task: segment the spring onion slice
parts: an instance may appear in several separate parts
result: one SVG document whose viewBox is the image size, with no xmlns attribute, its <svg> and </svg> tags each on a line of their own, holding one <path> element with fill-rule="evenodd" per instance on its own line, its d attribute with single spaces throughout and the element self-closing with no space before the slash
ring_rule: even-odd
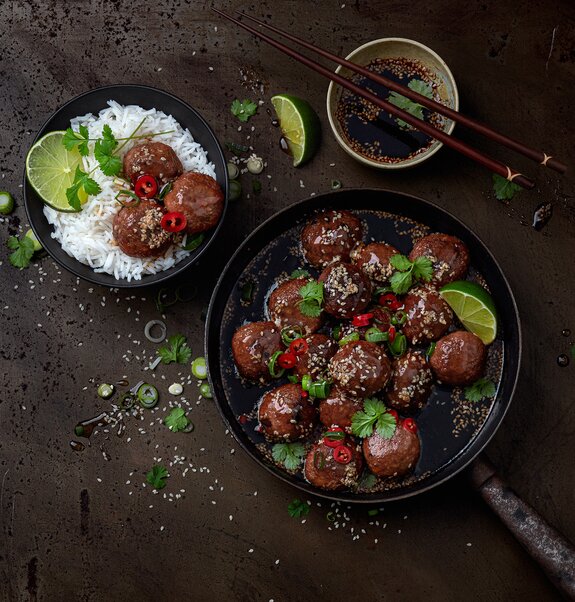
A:
<svg viewBox="0 0 575 602">
<path fill-rule="evenodd" d="M 305 391 L 309 391 L 312 384 L 312 379 L 311 375 L 307 374 L 305 374 L 302 379 L 302 389 Z"/>
<path fill-rule="evenodd" d="M 287 347 L 294 341 L 304 336 L 303 329 L 298 326 L 293 327 L 289 326 L 283 328 L 281 332 L 282 341 Z"/>
<path fill-rule="evenodd" d="M 350 342 L 357 341 L 359 341 L 360 337 L 358 332 L 353 332 L 343 337 L 339 340 L 339 345 L 342 346 Z"/>
<path fill-rule="evenodd" d="M 134 192 L 130 190 L 122 189 L 116 194 L 115 199 L 118 202 L 124 207 L 133 207 L 138 206 L 141 200 Z"/>
<path fill-rule="evenodd" d="M 155 343 L 160 343 L 164 341 L 166 337 L 167 331 L 166 325 L 163 321 L 159 320 L 151 320 L 145 325 L 144 332 L 145 336 L 150 342 Z M 156 326 L 160 328 L 160 334 L 155 338 L 151 333 L 152 329 Z"/>
<path fill-rule="evenodd" d="M 114 394 L 115 388 L 114 386 L 106 383 L 103 383 L 98 386 L 97 393 L 100 398 L 104 399 L 108 399 Z"/>
<path fill-rule="evenodd" d="M 12 196 L 9 192 L 5 191 L 0 191 L 0 215 L 7 215 L 11 213 L 14 209 L 14 201 Z"/>
<path fill-rule="evenodd" d="M 388 340 L 388 333 L 382 331 L 376 327 L 370 327 L 365 333 L 365 340 L 369 342 L 376 343 L 384 342 Z"/>
<path fill-rule="evenodd" d="M 194 376 L 195 377 L 201 380 L 207 379 L 207 370 L 206 361 L 204 357 L 198 357 L 194 359 L 191 365 L 191 371 Z"/>
<path fill-rule="evenodd" d="M 326 398 L 329 394 L 330 386 L 327 380 L 323 380 L 321 381 L 317 381 L 310 384 L 308 391 L 310 396 L 316 398 Z"/>
<path fill-rule="evenodd" d="M 238 180 L 228 180 L 229 192 L 229 199 L 232 201 L 238 200 L 242 194 L 242 186 Z"/>
<path fill-rule="evenodd" d="M 281 368 L 278 369 L 277 364 L 277 360 L 279 356 L 284 352 L 280 351 L 276 351 L 270 358 L 268 364 L 268 368 L 270 375 L 274 378 L 279 378 L 284 375 L 285 369 Z"/>
<path fill-rule="evenodd" d="M 134 394 L 131 392 L 126 392 L 120 397 L 119 406 L 122 410 L 128 410 L 132 408 L 136 400 Z"/>
<path fill-rule="evenodd" d="M 138 388 L 137 395 L 138 399 L 141 406 L 146 409 L 150 409 L 156 406 L 158 402 L 159 396 L 158 391 L 156 387 L 148 383 L 144 383 Z"/>
<path fill-rule="evenodd" d="M 394 357 L 398 357 L 402 356 L 405 352 L 407 348 L 407 341 L 405 336 L 401 333 L 397 333 L 393 342 L 388 342 L 388 346 L 391 353 Z"/>
<path fill-rule="evenodd" d="M 201 395 L 206 398 L 211 399 L 213 396 L 210 386 L 208 383 L 202 383 L 202 384 L 199 389 Z"/>
<path fill-rule="evenodd" d="M 402 325 L 406 322 L 407 318 L 407 313 L 402 310 L 398 310 L 391 318 L 391 324 L 396 325 L 394 326 Z"/>
</svg>

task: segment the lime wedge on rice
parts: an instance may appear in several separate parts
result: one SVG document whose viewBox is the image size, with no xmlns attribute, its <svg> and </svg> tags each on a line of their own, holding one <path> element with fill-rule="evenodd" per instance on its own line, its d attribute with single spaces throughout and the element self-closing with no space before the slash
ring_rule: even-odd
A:
<svg viewBox="0 0 575 602">
<path fill-rule="evenodd" d="M 293 158 L 293 165 L 297 167 L 310 160 L 315 153 L 319 145 L 321 134 L 321 130 L 319 118 L 309 103 L 302 99 L 288 95 L 280 94 L 272 97 L 271 102 L 275 110 L 279 123 L 280 128 Z"/>
<path fill-rule="evenodd" d="M 494 341 L 497 331 L 497 321 L 495 305 L 491 296 L 486 290 L 477 283 L 466 281 L 456 281 L 446 285 L 440 289 L 440 295 L 450 306 L 465 328 L 480 338 L 484 344 L 488 345 Z"/>
<path fill-rule="evenodd" d="M 76 167 L 82 167 L 82 158 L 77 149 L 68 151 L 61 142 L 65 131 L 53 131 L 44 136 L 34 144 L 28 153 L 26 160 L 26 172 L 29 183 L 46 204 L 59 211 L 70 212 L 76 211 L 69 205 L 65 190 L 73 184 Z M 83 205 L 88 198 L 82 188 L 78 195 Z"/>
</svg>

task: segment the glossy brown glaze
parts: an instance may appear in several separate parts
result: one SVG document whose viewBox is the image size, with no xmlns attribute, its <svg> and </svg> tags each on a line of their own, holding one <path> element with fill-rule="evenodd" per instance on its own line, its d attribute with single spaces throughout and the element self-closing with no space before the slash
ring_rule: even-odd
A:
<svg viewBox="0 0 575 602">
<path fill-rule="evenodd" d="M 173 149 L 169 146 L 163 143 L 155 141 L 146 141 L 133 147 L 124 155 L 123 164 L 123 171 L 126 178 L 134 181 L 141 175 L 147 174 L 156 178 L 160 184 L 164 184 L 176 178 L 183 173 L 183 168 L 181 162 Z"/>
<path fill-rule="evenodd" d="M 430 359 L 430 364 L 438 380 L 445 384 L 465 386 L 471 384 L 482 376 L 487 356 L 487 348 L 477 336 L 467 331 L 454 331 L 438 341 L 435 349 Z"/>
<path fill-rule="evenodd" d="M 422 286 L 410 291 L 404 298 L 404 309 L 407 319 L 401 330 L 411 344 L 425 344 L 436 340 L 446 333 L 453 321 L 453 313 L 449 306 L 440 296 L 435 289 L 429 286 Z"/>
<path fill-rule="evenodd" d="M 370 304 L 372 289 L 370 281 L 356 265 L 345 263 L 336 263 L 326 267 L 317 279 L 324 284 L 324 310 L 337 318 L 351 318 L 355 315 L 362 312 Z"/>
<path fill-rule="evenodd" d="M 241 376 L 247 379 L 256 381 L 260 380 L 267 381 L 270 377 L 268 366 L 269 359 L 274 353 L 282 348 L 280 329 L 271 321 L 244 323 L 234 334 L 232 340 L 232 351 L 236 365 Z"/>
<path fill-rule="evenodd" d="M 301 385 L 289 383 L 280 386 L 265 394 L 262 399 L 258 413 L 261 431 L 269 441 L 293 441 L 310 435 L 317 421 L 317 410 L 309 397 L 303 398 Z"/>
<path fill-rule="evenodd" d="M 399 252 L 395 247 L 383 242 L 377 242 L 368 244 L 360 243 L 352 250 L 350 255 L 352 262 L 359 267 L 374 285 L 382 285 L 389 281 L 394 269 L 390 262 L 390 258 Z"/>
<path fill-rule="evenodd" d="M 308 345 L 308 350 L 297 358 L 294 374 L 301 379 L 304 375 L 309 374 L 314 379 L 324 376 L 327 372 L 329 361 L 338 350 L 339 346 L 331 338 L 326 335 L 320 334 L 313 334 L 305 338 Z"/>
<path fill-rule="evenodd" d="M 363 453 L 370 471 L 380 477 L 396 477 L 405 474 L 414 468 L 420 455 L 420 441 L 418 435 L 409 431 L 402 426 L 401 419 L 391 438 L 384 438 L 375 431 L 371 436 L 363 440 Z"/>
<path fill-rule="evenodd" d="M 350 442 L 345 443 L 352 450 L 353 454 L 352 460 L 347 464 L 341 464 L 335 461 L 333 457 L 334 448 L 327 446 L 321 441 L 312 446 L 306 457 L 304 471 L 305 478 L 312 484 L 326 490 L 338 490 L 352 487 L 356 484 L 364 464 L 360 446 Z"/>
<path fill-rule="evenodd" d="M 320 328 L 323 322 L 323 316 L 311 317 L 304 315 L 299 308 L 299 303 L 302 299 L 299 290 L 309 281 L 305 278 L 297 278 L 281 283 L 277 288 L 272 291 L 268 301 L 268 308 L 270 319 L 274 321 L 280 328 L 289 327 L 302 327 L 304 334 L 311 334 Z"/>
<path fill-rule="evenodd" d="M 327 211 L 318 215 L 303 228 L 301 240 L 305 259 L 315 267 L 321 268 L 338 261 L 348 261 L 351 249 L 361 239 L 363 230 L 361 222 L 357 217 L 346 211 Z"/>
<path fill-rule="evenodd" d="M 337 387 L 333 387 L 328 397 L 320 401 L 319 408 L 319 415 L 321 423 L 327 427 L 338 426 L 342 428 L 347 432 L 350 432 L 352 418 L 355 413 L 363 409 L 363 398 L 348 395 Z"/>
<path fill-rule="evenodd" d="M 393 361 L 393 375 L 387 395 L 387 405 L 402 413 L 408 413 L 416 411 L 422 408 L 430 396 L 434 381 L 433 373 L 429 366 L 424 353 L 420 351 L 408 351 L 405 355 Z"/>
<path fill-rule="evenodd" d="M 224 205 L 224 195 L 217 181 L 207 175 L 196 172 L 187 172 L 179 177 L 174 183 L 172 188 L 165 198 L 164 203 L 167 210 L 171 212 L 179 212 L 185 215 L 187 222 L 185 233 L 194 234 L 207 231 L 216 226 L 221 216 Z"/>
<path fill-rule="evenodd" d="M 469 267 L 470 260 L 468 248 L 458 237 L 440 233 L 434 233 L 420 239 L 414 246 L 409 256 L 411 261 L 418 257 L 423 256 L 429 257 L 433 263 L 433 275 L 432 282 L 439 287 L 453 281 L 463 279 L 465 276 Z"/>
</svg>

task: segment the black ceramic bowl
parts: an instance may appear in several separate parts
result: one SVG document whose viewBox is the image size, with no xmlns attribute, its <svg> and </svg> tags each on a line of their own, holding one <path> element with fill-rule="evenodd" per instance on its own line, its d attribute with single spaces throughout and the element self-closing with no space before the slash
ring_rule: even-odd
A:
<svg viewBox="0 0 575 602">
<path fill-rule="evenodd" d="M 95 89 L 82 94 L 71 100 L 60 108 L 47 120 L 38 133 L 34 142 L 50 131 L 63 130 L 70 126 L 70 119 L 90 112 L 96 114 L 105 107 L 108 100 L 114 100 L 121 104 L 132 104 L 147 108 L 155 108 L 173 116 L 183 128 L 187 128 L 195 139 L 207 152 L 209 160 L 215 165 L 216 178 L 224 193 L 225 199 L 223 212 L 217 227 L 207 233 L 202 244 L 186 258 L 168 270 L 151 275 L 143 276 L 141 280 L 131 281 L 116 278 L 110 274 L 98 273 L 88 266 L 81 263 L 69 255 L 61 248 L 60 243 L 51 236 L 53 229 L 46 219 L 43 212 L 44 204 L 27 180 L 24 173 L 24 198 L 26 210 L 31 227 L 46 251 L 61 265 L 76 276 L 99 285 L 121 288 L 133 288 L 146 286 L 163 282 L 181 272 L 197 261 L 218 235 L 228 206 L 228 184 L 226 162 L 222 149 L 214 133 L 206 121 L 197 111 L 180 99 L 169 93 L 151 87 L 139 85 L 112 85 Z"/>
</svg>

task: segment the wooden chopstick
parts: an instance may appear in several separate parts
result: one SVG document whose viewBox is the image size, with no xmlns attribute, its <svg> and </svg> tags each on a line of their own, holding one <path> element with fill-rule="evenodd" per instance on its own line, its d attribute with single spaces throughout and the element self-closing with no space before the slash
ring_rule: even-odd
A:
<svg viewBox="0 0 575 602">
<path fill-rule="evenodd" d="M 281 43 L 218 9 L 212 7 L 213 11 L 234 23 L 279 50 L 343 87 L 364 98 L 398 118 L 442 143 L 479 163 L 488 169 L 526 189 L 531 189 L 535 186 L 534 182 L 522 174 L 513 170 L 508 166 L 482 153 L 453 137 L 387 102 L 336 73 L 329 70 L 318 63 L 291 49 Z"/>
<path fill-rule="evenodd" d="M 520 153 L 546 167 L 561 173 L 565 172 L 567 168 L 565 164 L 544 152 L 533 149 L 516 140 L 498 132 L 487 126 L 450 108 L 424 96 L 396 82 L 316 46 L 296 36 L 264 22 L 249 15 L 236 10 L 235 12 L 259 25 L 272 31 L 350 70 L 360 74 L 422 105 L 435 112 L 439 113 L 480 134 L 494 141 Z"/>
</svg>

